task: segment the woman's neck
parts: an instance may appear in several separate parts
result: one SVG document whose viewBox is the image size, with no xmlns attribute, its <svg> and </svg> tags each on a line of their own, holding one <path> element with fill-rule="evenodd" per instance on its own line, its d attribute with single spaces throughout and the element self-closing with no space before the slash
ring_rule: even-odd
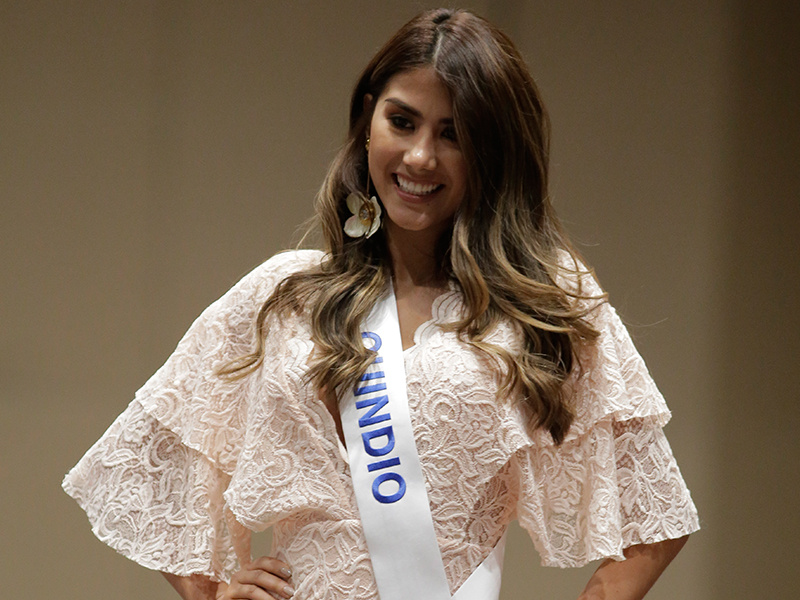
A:
<svg viewBox="0 0 800 600">
<path fill-rule="evenodd" d="M 442 272 L 442 266 L 436 252 L 436 245 L 438 238 L 431 235 L 427 232 L 411 232 L 394 228 L 387 228 L 387 243 L 392 262 L 395 286 L 404 288 L 411 287 L 442 288 L 446 283 L 446 278 Z"/>
<path fill-rule="evenodd" d="M 415 232 L 387 226 L 386 230 L 388 247 L 392 261 L 394 289 L 403 350 L 415 344 L 415 334 L 423 324 L 433 318 L 433 303 L 448 286 L 440 262 L 437 258 L 436 247 L 439 236 L 433 237 L 430 232 Z"/>
</svg>

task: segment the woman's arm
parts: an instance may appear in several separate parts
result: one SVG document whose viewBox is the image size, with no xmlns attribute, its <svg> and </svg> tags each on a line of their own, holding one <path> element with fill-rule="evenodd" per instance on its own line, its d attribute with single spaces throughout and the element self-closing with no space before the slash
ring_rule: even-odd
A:
<svg viewBox="0 0 800 600">
<path fill-rule="evenodd" d="M 625 560 L 620 562 L 609 558 L 600 565 L 587 584 L 578 600 L 638 600 L 642 599 L 665 569 L 685 544 L 689 536 L 650 544 L 635 545 L 624 550 Z"/>
<path fill-rule="evenodd" d="M 175 575 L 170 573 L 162 572 L 162 574 L 178 593 L 183 600 L 216 600 L 216 596 L 218 584 L 206 576 L 201 575 L 181 576 Z"/>
<path fill-rule="evenodd" d="M 203 575 L 179 576 L 164 572 L 162 574 L 184 600 L 229 600 L 233 599 L 270 600 L 277 598 L 290 598 L 295 593 L 290 584 L 291 570 L 285 563 L 270 557 L 262 557 L 245 566 L 232 577 L 230 584 L 218 583 Z"/>
</svg>

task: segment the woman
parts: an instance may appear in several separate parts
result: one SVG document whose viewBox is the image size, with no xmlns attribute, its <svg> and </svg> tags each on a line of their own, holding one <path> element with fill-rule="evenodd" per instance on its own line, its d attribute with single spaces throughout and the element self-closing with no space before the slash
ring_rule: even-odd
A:
<svg viewBox="0 0 800 600">
<path fill-rule="evenodd" d="M 98 537 L 145 566 L 161 570 L 184 598 L 298 598 L 497 597 L 496 582 L 473 594 L 474 582 L 495 576 L 507 524 L 515 517 L 529 532 L 545 564 L 572 567 L 603 558 L 583 597 L 641 598 L 698 526 L 696 511 L 661 430 L 670 414 L 619 319 L 561 231 L 547 193 L 548 132 L 546 115 L 532 78 L 510 40 L 488 23 L 466 11 L 436 10 L 420 15 L 402 28 L 370 62 L 352 93 L 348 141 L 334 162 L 317 199 L 317 218 L 326 249 L 278 254 L 255 270 L 200 316 L 167 362 L 137 394 L 135 400 L 65 479 L 64 487 L 86 509 Z M 250 560 L 249 531 L 273 527 L 275 556 Z M 371 525 L 369 501 L 383 511 L 418 502 L 420 513 Z M 401 411 L 409 413 L 413 452 L 403 445 Z M 370 397 L 385 375 L 390 391 Z M 421 559 L 433 539 L 435 560 Z"/>
</svg>

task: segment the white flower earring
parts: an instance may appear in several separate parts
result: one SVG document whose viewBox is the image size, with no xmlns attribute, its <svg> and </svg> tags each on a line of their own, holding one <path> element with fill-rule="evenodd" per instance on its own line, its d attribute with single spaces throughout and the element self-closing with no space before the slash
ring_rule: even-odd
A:
<svg viewBox="0 0 800 600">
<path fill-rule="evenodd" d="M 353 215 L 346 220 L 344 227 L 344 231 L 348 236 L 353 238 L 364 237 L 369 238 L 380 228 L 382 211 L 375 195 L 368 199 L 364 193 L 358 192 L 352 192 L 346 199 L 346 203 L 348 208 Z M 369 191 L 369 171 L 367 166 L 367 183 L 366 190 Z M 367 137 L 365 145 L 367 152 L 369 148 L 369 137 Z"/>
</svg>

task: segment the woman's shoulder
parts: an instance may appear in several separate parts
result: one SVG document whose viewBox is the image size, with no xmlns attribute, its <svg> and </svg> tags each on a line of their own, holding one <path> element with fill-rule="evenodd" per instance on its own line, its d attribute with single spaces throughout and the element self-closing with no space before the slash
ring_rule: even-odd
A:
<svg viewBox="0 0 800 600">
<path fill-rule="evenodd" d="M 282 251 L 274 255 L 262 263 L 254 269 L 251 275 L 265 277 L 280 277 L 284 278 L 292 274 L 317 265 L 322 261 L 324 254 L 321 250 L 313 249 L 295 249 Z"/>
<path fill-rule="evenodd" d="M 240 279 L 219 298 L 205 309 L 194 325 L 201 322 L 212 328 L 220 326 L 223 330 L 249 336 L 250 328 L 255 319 L 259 309 L 286 277 L 319 264 L 324 254 L 317 250 L 293 250 L 278 253 L 254 268 Z"/>
<path fill-rule="evenodd" d="M 250 291 L 258 295 L 263 295 L 258 292 L 270 292 L 284 279 L 293 274 L 319 265 L 325 255 L 321 250 L 309 249 L 301 249 L 299 250 L 288 250 L 277 253 L 256 267 L 241 279 L 233 288 L 241 291 Z"/>
<path fill-rule="evenodd" d="M 608 297 L 598 282 L 594 269 L 587 265 L 583 259 L 572 251 L 562 248 L 556 252 L 555 283 L 563 290 L 583 304 L 597 306 Z"/>
</svg>

